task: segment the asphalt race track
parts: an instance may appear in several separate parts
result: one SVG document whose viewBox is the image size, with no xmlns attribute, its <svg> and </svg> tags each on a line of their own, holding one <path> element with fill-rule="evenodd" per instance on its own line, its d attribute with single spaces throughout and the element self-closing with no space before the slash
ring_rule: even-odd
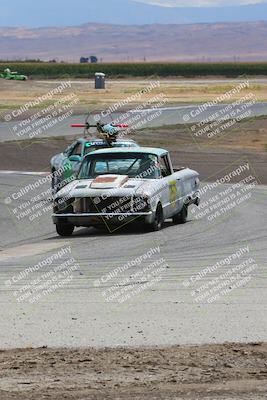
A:
<svg viewBox="0 0 267 400">
<path fill-rule="evenodd" d="M 15 348 L 35 346 L 124 346 L 218 343 L 229 341 L 267 341 L 267 322 L 266 317 L 267 295 L 266 285 L 267 249 L 266 243 L 267 231 L 266 186 L 242 187 L 244 195 L 235 207 L 229 208 L 221 215 L 204 212 L 206 202 L 232 195 L 230 184 L 209 188 L 203 183 L 202 209 L 191 208 L 189 220 L 185 225 L 174 225 L 167 220 L 163 231 L 154 233 L 143 232 L 142 228 L 128 227 L 110 234 L 90 228 L 76 229 L 72 238 L 58 238 L 50 217 L 49 201 L 36 196 L 49 188 L 47 183 L 34 192 L 23 194 L 20 190 L 41 177 L 10 174 L 0 174 L 1 202 L 0 206 L 1 228 L 0 277 L 1 326 L 0 335 L 0 348 Z M 42 297 L 36 302 L 29 303 L 30 297 L 22 298 L 27 293 L 34 296 L 35 282 L 42 276 L 43 282 L 48 282 L 52 270 L 60 271 L 60 265 L 71 257 L 75 267 L 68 276 L 69 280 L 57 289 Z M 219 297 L 212 300 L 212 288 L 221 282 L 221 275 L 234 270 L 226 287 L 221 288 Z M 130 280 L 137 291 L 127 300 L 119 303 L 116 293 L 130 286 Z M 59 251 L 68 253 L 60 258 L 55 258 Z M 27 207 L 32 210 L 29 215 L 23 214 Z M 33 204 L 40 204 L 41 208 L 32 209 Z M 238 272 L 239 281 L 231 280 Z M 26 205 L 23 210 L 18 209 L 22 203 Z M 138 291 L 146 283 L 146 289 Z M 130 262 L 130 267 L 121 271 Z M 41 268 L 33 270 L 37 264 Z"/>
<path fill-rule="evenodd" d="M 133 109 L 130 117 L 122 121 L 125 122 L 130 122 L 130 126 L 133 118 L 140 116 L 138 121 L 142 121 L 141 128 L 154 127 L 161 127 L 165 125 L 171 125 L 189 123 L 198 123 L 210 118 L 213 120 L 217 118 L 216 113 L 222 112 L 222 115 L 226 115 L 225 109 L 228 104 L 220 104 L 212 106 L 198 114 L 197 112 L 199 105 L 185 105 L 169 107 L 157 107 L 156 109 L 148 108 L 141 111 L 136 111 Z M 78 116 L 72 115 L 67 117 L 61 122 L 56 123 L 53 127 L 45 130 L 44 133 L 37 136 L 39 138 L 57 136 L 66 136 L 75 134 L 80 131 L 75 130 L 69 125 L 77 123 L 83 123 L 86 116 L 84 115 Z M 0 142 L 8 141 L 29 139 L 29 134 L 25 134 L 18 136 L 18 132 L 22 132 L 22 128 L 14 129 L 15 126 L 19 126 L 20 121 L 13 121 L 11 122 L 0 122 Z M 244 113 L 249 112 L 246 118 L 258 117 L 267 115 L 267 103 L 263 102 L 250 105 L 249 104 L 247 109 L 244 109 Z M 93 116 L 100 116 L 101 121 L 109 123 L 112 121 L 125 115 L 126 111 L 122 111 L 119 113 L 114 112 L 111 116 L 103 117 L 95 111 Z M 238 113 L 240 113 L 240 109 L 238 105 L 232 107 Z M 95 123 L 94 119 L 91 115 L 90 123 Z"/>
</svg>

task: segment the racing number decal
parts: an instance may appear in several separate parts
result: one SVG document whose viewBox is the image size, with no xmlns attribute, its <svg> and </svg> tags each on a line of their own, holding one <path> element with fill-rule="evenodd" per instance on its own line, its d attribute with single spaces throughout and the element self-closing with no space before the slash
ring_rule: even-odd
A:
<svg viewBox="0 0 267 400">
<path fill-rule="evenodd" d="M 178 198 L 178 193 L 177 184 L 176 180 L 174 180 L 169 182 L 169 197 L 171 205 L 171 206 L 175 208 L 176 206 L 176 201 Z"/>
</svg>

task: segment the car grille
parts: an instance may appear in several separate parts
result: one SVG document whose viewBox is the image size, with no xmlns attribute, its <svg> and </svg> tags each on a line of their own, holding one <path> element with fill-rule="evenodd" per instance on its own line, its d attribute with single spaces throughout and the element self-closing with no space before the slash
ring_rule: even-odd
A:
<svg viewBox="0 0 267 400">
<path fill-rule="evenodd" d="M 102 197 L 80 198 L 76 198 L 73 205 L 74 213 L 98 213 L 105 214 L 116 213 L 143 212 L 148 211 L 149 207 L 147 200 L 140 197 L 131 197 L 127 196 L 123 197 L 117 197 L 112 196 L 103 198 Z"/>
</svg>

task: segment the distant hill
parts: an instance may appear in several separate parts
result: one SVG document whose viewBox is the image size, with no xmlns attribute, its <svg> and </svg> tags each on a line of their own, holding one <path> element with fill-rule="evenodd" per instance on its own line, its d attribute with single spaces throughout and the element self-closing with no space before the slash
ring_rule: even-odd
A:
<svg viewBox="0 0 267 400">
<path fill-rule="evenodd" d="M 229 7 L 196 7 L 180 8 L 176 7 L 172 8 L 145 4 L 132 0 L 76 0 L 72 2 L 64 0 L 48 0 L 42 1 L 22 0 L 13 0 L 6 3 L 0 10 L 0 26 L 22 26 L 33 27 L 56 26 L 73 26 L 89 22 L 100 23 L 134 25 L 153 24 L 184 24 L 247 21 L 267 20 L 267 3 Z"/>
<path fill-rule="evenodd" d="M 55 58 L 68 61 L 78 61 L 81 56 L 96 55 L 104 61 L 155 61 L 169 61 L 196 60 L 200 61 L 259 60 L 267 60 L 267 22 L 254 22 L 244 23 L 233 23 L 198 24 L 182 25 L 162 25 L 158 24 L 139 26 L 131 26 L 100 24 L 86 24 L 74 27 L 61 27 L 32 29 L 26 28 L 0 28 L 0 59 L 39 58 L 46 60 Z"/>
</svg>

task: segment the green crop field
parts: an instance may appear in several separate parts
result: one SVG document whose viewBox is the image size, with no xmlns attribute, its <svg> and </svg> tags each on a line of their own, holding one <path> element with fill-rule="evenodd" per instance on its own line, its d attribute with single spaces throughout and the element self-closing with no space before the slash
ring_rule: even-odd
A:
<svg viewBox="0 0 267 400">
<path fill-rule="evenodd" d="M 84 78 L 93 77 L 96 71 L 105 73 L 110 77 L 167 77 L 171 76 L 176 77 L 216 76 L 235 77 L 245 75 L 267 75 L 267 62 L 241 63 L 118 63 L 84 64 L 53 63 L 37 62 L 7 62 L 0 62 L 0 72 L 8 67 L 12 70 L 27 75 L 31 78 L 66 78 L 70 77 L 75 78 Z"/>
</svg>

